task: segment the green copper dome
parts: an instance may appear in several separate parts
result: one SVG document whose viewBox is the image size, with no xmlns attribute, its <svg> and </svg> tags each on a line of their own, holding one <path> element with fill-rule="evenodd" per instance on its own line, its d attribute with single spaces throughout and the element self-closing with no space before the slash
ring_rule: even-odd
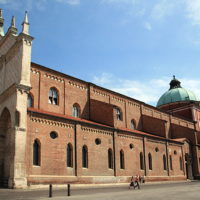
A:
<svg viewBox="0 0 200 200">
<path fill-rule="evenodd" d="M 176 79 L 175 80 L 175 75 L 173 79 L 170 83 L 170 89 L 162 95 L 158 101 L 157 106 L 158 107 L 167 104 L 176 102 L 185 101 L 199 101 L 199 100 L 194 93 L 181 87 L 180 83 L 181 82 Z"/>
</svg>

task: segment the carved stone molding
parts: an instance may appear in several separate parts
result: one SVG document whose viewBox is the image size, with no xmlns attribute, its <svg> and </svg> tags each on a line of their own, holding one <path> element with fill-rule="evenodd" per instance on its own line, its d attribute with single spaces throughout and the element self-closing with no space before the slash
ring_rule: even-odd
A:
<svg viewBox="0 0 200 200">
<path fill-rule="evenodd" d="M 56 126 L 65 128 L 69 128 L 73 129 L 74 127 L 74 125 L 61 122 L 53 121 L 54 120 L 49 120 L 41 118 L 35 117 L 31 117 L 31 121 L 36 123 L 45 124 L 51 126 Z"/>
<path fill-rule="evenodd" d="M 98 129 L 85 127 L 82 126 L 81 129 L 82 130 L 86 132 L 94 133 L 98 133 L 102 134 L 111 135 L 114 133 L 112 132 L 106 131 Z"/>
<path fill-rule="evenodd" d="M 26 93 L 28 94 L 31 89 L 31 88 L 32 87 L 21 84 L 16 84 L 16 88 L 21 94 Z"/>
</svg>

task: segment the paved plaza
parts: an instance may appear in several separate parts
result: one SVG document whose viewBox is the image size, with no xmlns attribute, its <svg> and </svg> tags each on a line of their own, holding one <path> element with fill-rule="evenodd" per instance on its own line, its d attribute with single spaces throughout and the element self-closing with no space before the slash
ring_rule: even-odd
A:
<svg viewBox="0 0 200 200">
<path fill-rule="evenodd" d="M 123 185 L 119 186 L 94 188 L 95 187 L 81 188 L 82 187 L 74 188 L 72 184 L 71 197 L 67 196 L 67 190 L 63 189 L 53 189 L 53 198 L 48 198 L 48 189 L 20 190 L 0 189 L 0 199 L 3 200 L 62 200 L 66 199 L 77 200 L 120 200 L 200 200 L 200 181 L 194 181 L 192 182 L 168 183 L 162 183 L 146 184 L 141 186 L 141 190 L 135 189 L 129 189 L 127 185 Z"/>
</svg>

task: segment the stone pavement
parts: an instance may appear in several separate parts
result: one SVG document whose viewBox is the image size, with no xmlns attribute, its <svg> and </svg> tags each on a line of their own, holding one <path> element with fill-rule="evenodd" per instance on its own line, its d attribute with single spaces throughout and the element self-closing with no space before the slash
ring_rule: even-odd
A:
<svg viewBox="0 0 200 200">
<path fill-rule="evenodd" d="M 85 187 L 87 188 L 81 187 L 72 187 L 71 194 L 73 196 L 67 197 L 67 190 L 59 188 L 53 190 L 53 197 L 48 199 L 48 190 L 46 189 L 22 190 L 18 190 L 0 189 L 0 200 L 63 200 L 67 199 L 72 200 L 115 200 L 187 200 L 200 200 L 200 181 L 194 181 L 192 182 L 187 182 L 155 183 L 149 183 L 141 186 L 141 190 L 135 189 L 129 189 L 127 183 L 125 186 L 124 184 L 111 187 Z"/>
</svg>

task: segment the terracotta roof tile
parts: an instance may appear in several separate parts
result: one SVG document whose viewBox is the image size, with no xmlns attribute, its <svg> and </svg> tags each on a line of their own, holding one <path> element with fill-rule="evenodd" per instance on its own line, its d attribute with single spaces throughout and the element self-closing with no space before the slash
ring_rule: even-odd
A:
<svg viewBox="0 0 200 200">
<path fill-rule="evenodd" d="M 69 115 L 65 115 L 57 113 L 50 112 L 38 109 L 32 108 L 28 108 L 29 113 L 30 112 L 34 112 L 42 114 L 44 114 L 48 115 L 65 119 L 81 122 L 94 125 L 100 126 L 106 128 L 114 129 L 116 128 L 106 125 L 102 124 L 88 120 L 80 118 L 73 117 Z M 183 142 L 183 138 L 177 139 L 167 139 L 164 137 L 159 136 L 152 134 L 137 130 L 134 130 L 126 128 L 117 128 L 117 130 L 125 131 L 128 132 L 135 133 L 142 136 L 147 136 L 159 139 L 166 140 L 174 142 Z"/>
</svg>

